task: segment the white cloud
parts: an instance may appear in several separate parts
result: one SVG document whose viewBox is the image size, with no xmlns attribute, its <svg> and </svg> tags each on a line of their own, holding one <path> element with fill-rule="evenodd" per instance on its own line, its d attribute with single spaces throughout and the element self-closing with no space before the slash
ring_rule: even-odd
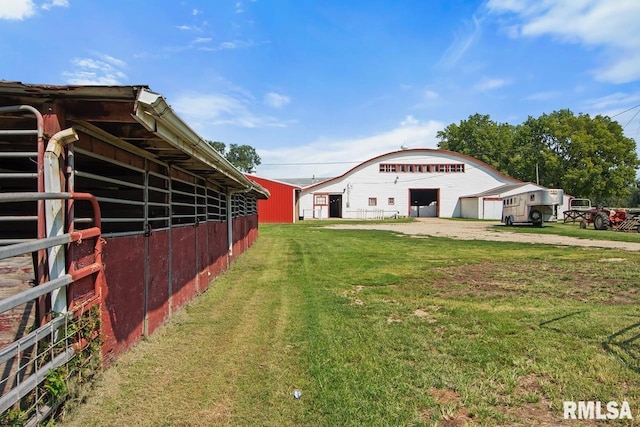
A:
<svg viewBox="0 0 640 427">
<path fill-rule="evenodd" d="M 0 0 L 0 20 L 4 19 L 7 20 L 23 20 L 32 16 L 37 12 L 37 4 L 32 0 Z M 43 3 L 40 8 L 47 11 L 55 7 L 69 7 L 69 0 L 51 0 L 51 1 Z"/>
<path fill-rule="evenodd" d="M 208 37 L 200 37 L 198 38 L 197 38 L 192 41 L 192 44 L 195 44 L 208 43 L 212 41 L 212 38 Z"/>
<path fill-rule="evenodd" d="M 481 91 L 490 91 L 501 87 L 509 84 L 508 80 L 497 78 L 486 78 L 477 83 L 474 87 L 475 89 Z"/>
<path fill-rule="evenodd" d="M 364 137 L 335 140 L 322 139 L 298 146 L 272 149 L 257 149 L 263 163 L 257 169 L 257 175 L 275 179 L 280 178 L 311 177 L 331 177 L 341 175 L 358 164 L 379 155 L 392 151 L 400 150 L 403 145 L 413 148 L 437 148 L 437 142 L 436 133 L 444 128 L 444 124 L 436 121 L 421 122 L 412 116 L 408 116 L 395 128 L 379 134 Z M 293 163 L 310 163 L 308 164 L 291 164 Z"/>
<path fill-rule="evenodd" d="M 545 101 L 553 99 L 558 97 L 561 94 L 558 92 L 550 91 L 546 91 L 544 92 L 540 92 L 534 93 L 529 95 L 524 98 L 525 100 L 536 101 Z"/>
<path fill-rule="evenodd" d="M 34 15 L 36 11 L 36 4 L 31 0 L 0 0 L 0 19 L 11 20 L 22 20 L 30 17 Z"/>
<path fill-rule="evenodd" d="M 264 103 L 269 106 L 275 108 L 282 108 L 291 102 L 289 96 L 279 94 L 274 92 L 270 92 L 265 95 L 264 99 Z"/>
<path fill-rule="evenodd" d="M 203 13 L 203 11 L 202 10 L 194 9 L 192 11 L 192 15 L 195 16 L 196 16 Z"/>
<path fill-rule="evenodd" d="M 254 112 L 256 108 L 254 98 L 240 94 L 203 94 L 183 93 L 172 104 L 178 114 L 197 131 L 202 133 L 214 126 L 220 126 L 225 125 L 246 128 L 277 127 L 286 127 L 286 123 L 268 115 L 264 115 Z"/>
<path fill-rule="evenodd" d="M 606 96 L 594 99 L 588 100 L 587 104 L 591 110 L 600 110 L 611 109 L 611 108 L 623 110 L 640 102 L 640 92 L 638 92 L 631 94 L 621 92 L 617 92 Z"/>
<path fill-rule="evenodd" d="M 264 42 L 256 43 L 250 40 L 233 40 L 219 43 L 217 46 L 212 47 L 204 46 L 198 47 L 198 50 L 216 52 L 214 51 L 230 50 L 250 48 L 259 45 L 265 44 L 270 42 Z"/>
<path fill-rule="evenodd" d="M 126 80 L 126 76 L 121 69 L 126 67 L 126 62 L 108 55 L 97 52 L 93 52 L 94 58 L 73 58 L 71 62 L 73 66 L 73 71 L 64 72 L 63 76 L 68 84 L 77 85 L 120 85 Z"/>
<path fill-rule="evenodd" d="M 403 121 L 399 124 L 403 127 L 408 126 L 415 126 L 419 124 L 419 121 L 416 119 L 411 115 L 407 115 Z"/>
<path fill-rule="evenodd" d="M 45 3 L 40 7 L 45 10 L 49 10 L 54 7 L 69 7 L 69 3 L 68 0 L 52 0 L 51 2 Z"/>
<path fill-rule="evenodd" d="M 466 23 L 466 27 L 462 32 L 462 34 L 454 34 L 454 40 L 447 49 L 441 59 L 439 60 L 438 65 L 448 69 L 454 67 L 480 36 L 481 32 L 481 21 L 474 16 L 471 22 Z"/>
<path fill-rule="evenodd" d="M 595 47 L 602 48 L 602 65 L 592 71 L 597 80 L 614 83 L 625 83 L 640 79 L 640 26 L 637 22 L 640 15 L 640 2 L 636 0 L 593 0 L 589 1 L 581 0 L 566 1 L 562 0 L 520 0 L 490 0 L 487 4 L 488 10 L 494 13 L 511 17 L 516 21 L 505 25 L 515 37 L 531 37 L 550 36 L 563 43 L 579 44 L 591 48 Z"/>
<path fill-rule="evenodd" d="M 439 94 L 437 92 L 430 90 L 425 90 L 424 94 L 424 98 L 427 100 L 434 100 L 439 98 Z"/>
</svg>

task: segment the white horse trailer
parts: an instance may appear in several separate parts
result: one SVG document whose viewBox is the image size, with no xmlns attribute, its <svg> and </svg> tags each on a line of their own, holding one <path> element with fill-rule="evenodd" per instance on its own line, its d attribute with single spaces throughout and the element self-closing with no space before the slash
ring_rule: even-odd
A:
<svg viewBox="0 0 640 427">
<path fill-rule="evenodd" d="M 529 191 L 505 197 L 503 201 L 502 222 L 507 225 L 522 224 L 526 223 L 538 226 L 542 226 L 544 222 L 557 221 L 557 214 L 558 206 L 563 204 L 563 190 L 559 189 L 541 189 L 539 190 Z"/>
</svg>

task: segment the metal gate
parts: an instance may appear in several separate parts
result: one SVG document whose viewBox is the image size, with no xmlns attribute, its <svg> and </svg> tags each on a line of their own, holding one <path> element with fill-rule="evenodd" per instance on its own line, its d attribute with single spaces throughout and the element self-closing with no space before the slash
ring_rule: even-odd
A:
<svg viewBox="0 0 640 427">
<path fill-rule="evenodd" d="M 45 385 L 54 371 L 72 361 L 88 344 L 86 331 L 79 330 L 76 322 L 101 301 L 99 277 L 102 273 L 102 257 L 101 218 L 98 202 L 91 194 L 45 191 L 45 152 L 42 116 L 34 107 L 20 105 L 0 108 L 0 288 L 0 368 L 2 375 L 0 382 L 0 420 L 6 420 L 7 413 L 13 410 L 21 413 L 21 421 L 36 424 L 50 414 L 60 402 Z M 74 230 L 73 220 L 65 226 L 64 213 L 74 201 L 90 204 L 93 216 L 86 229 Z M 73 285 L 82 282 L 86 288 L 87 281 L 91 283 L 93 289 L 84 289 L 81 297 L 73 298 Z M 36 121 L 30 130 L 24 125 L 31 114 Z M 54 170 L 51 176 L 62 177 L 61 170 Z M 62 212 L 61 216 L 46 218 L 57 211 Z"/>
</svg>

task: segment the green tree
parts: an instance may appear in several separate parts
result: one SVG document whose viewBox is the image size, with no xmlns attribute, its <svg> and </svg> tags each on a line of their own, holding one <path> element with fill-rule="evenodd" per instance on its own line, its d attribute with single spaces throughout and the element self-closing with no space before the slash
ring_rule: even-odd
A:
<svg viewBox="0 0 640 427">
<path fill-rule="evenodd" d="M 214 141 L 208 141 L 206 142 L 210 145 L 223 156 L 225 155 L 226 148 L 226 144 L 222 142 Z"/>
<path fill-rule="evenodd" d="M 571 111 L 565 109 L 542 115 L 538 118 L 529 117 L 523 124 L 516 126 L 494 122 L 488 115 L 475 114 L 457 124 L 451 124 L 437 134 L 440 139 L 439 147 L 469 155 L 485 162 L 506 174 L 523 181 L 536 182 L 546 187 L 561 188 L 573 196 L 591 198 L 595 204 L 613 200 L 629 200 L 636 183 L 636 171 L 640 165 L 634 140 L 623 135 L 622 127 L 608 117 L 599 115 L 592 118 L 587 114 L 574 115 Z"/>
<path fill-rule="evenodd" d="M 255 149 L 248 145 L 244 145 L 230 144 L 227 152 L 226 143 L 215 141 L 207 141 L 211 146 L 229 161 L 233 165 L 240 170 L 247 173 L 253 171 L 255 167 L 261 164 L 261 160 Z"/>
<path fill-rule="evenodd" d="M 528 171 L 535 170 L 534 162 L 538 165 L 540 184 L 545 186 L 562 188 L 569 194 L 579 197 L 589 197 L 595 203 L 603 203 L 607 200 L 628 198 L 636 180 L 636 170 L 640 164 L 636 151 L 636 145 L 634 140 L 623 135 L 622 127 L 608 117 L 599 115 L 592 118 L 587 114 L 574 115 L 570 110 L 561 110 L 548 114 L 544 114 L 537 119 L 529 118 L 519 129 L 516 139 L 515 151 L 525 152 L 529 163 Z"/>
<path fill-rule="evenodd" d="M 509 167 L 511 151 L 516 128 L 508 124 L 500 124 L 491 120 L 489 115 L 474 114 L 458 124 L 452 124 L 436 134 L 441 141 L 438 145 L 440 149 L 445 149 L 469 155 L 482 161 L 502 171 Z"/>
</svg>

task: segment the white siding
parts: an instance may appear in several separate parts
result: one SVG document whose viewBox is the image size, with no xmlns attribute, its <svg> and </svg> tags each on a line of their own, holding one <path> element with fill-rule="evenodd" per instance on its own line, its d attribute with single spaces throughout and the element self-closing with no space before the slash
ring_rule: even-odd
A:
<svg viewBox="0 0 640 427">
<path fill-rule="evenodd" d="M 465 218 L 476 219 L 480 218 L 479 201 L 481 199 L 473 197 L 475 198 L 465 198 L 461 199 L 461 213 L 460 217 Z"/>
<path fill-rule="evenodd" d="M 502 218 L 502 212 L 503 204 L 502 199 L 496 200 L 491 199 L 489 200 L 483 199 L 484 209 L 481 217 L 482 219 L 501 220 Z"/>
<path fill-rule="evenodd" d="M 511 184 L 518 181 L 506 177 L 485 164 L 449 151 L 419 149 L 394 152 L 365 162 L 340 177 L 303 189 L 300 201 L 301 214 L 306 218 L 313 218 L 313 195 L 320 193 L 342 195 L 342 218 L 359 218 L 367 211 L 369 218 L 377 213 L 390 216 L 397 212 L 401 216 L 411 216 L 409 196 L 411 189 L 431 189 L 438 190 L 439 198 L 438 212 L 440 217 L 459 217 L 463 214 L 460 198 L 466 195 L 478 193 L 506 184 Z M 387 164 L 464 164 L 464 172 L 380 172 L 380 163 Z M 369 198 L 377 198 L 377 206 L 369 206 Z M 328 217 L 329 211 L 325 206 L 321 213 L 323 219 Z M 388 205 L 389 198 L 394 198 L 394 205 Z"/>
</svg>

